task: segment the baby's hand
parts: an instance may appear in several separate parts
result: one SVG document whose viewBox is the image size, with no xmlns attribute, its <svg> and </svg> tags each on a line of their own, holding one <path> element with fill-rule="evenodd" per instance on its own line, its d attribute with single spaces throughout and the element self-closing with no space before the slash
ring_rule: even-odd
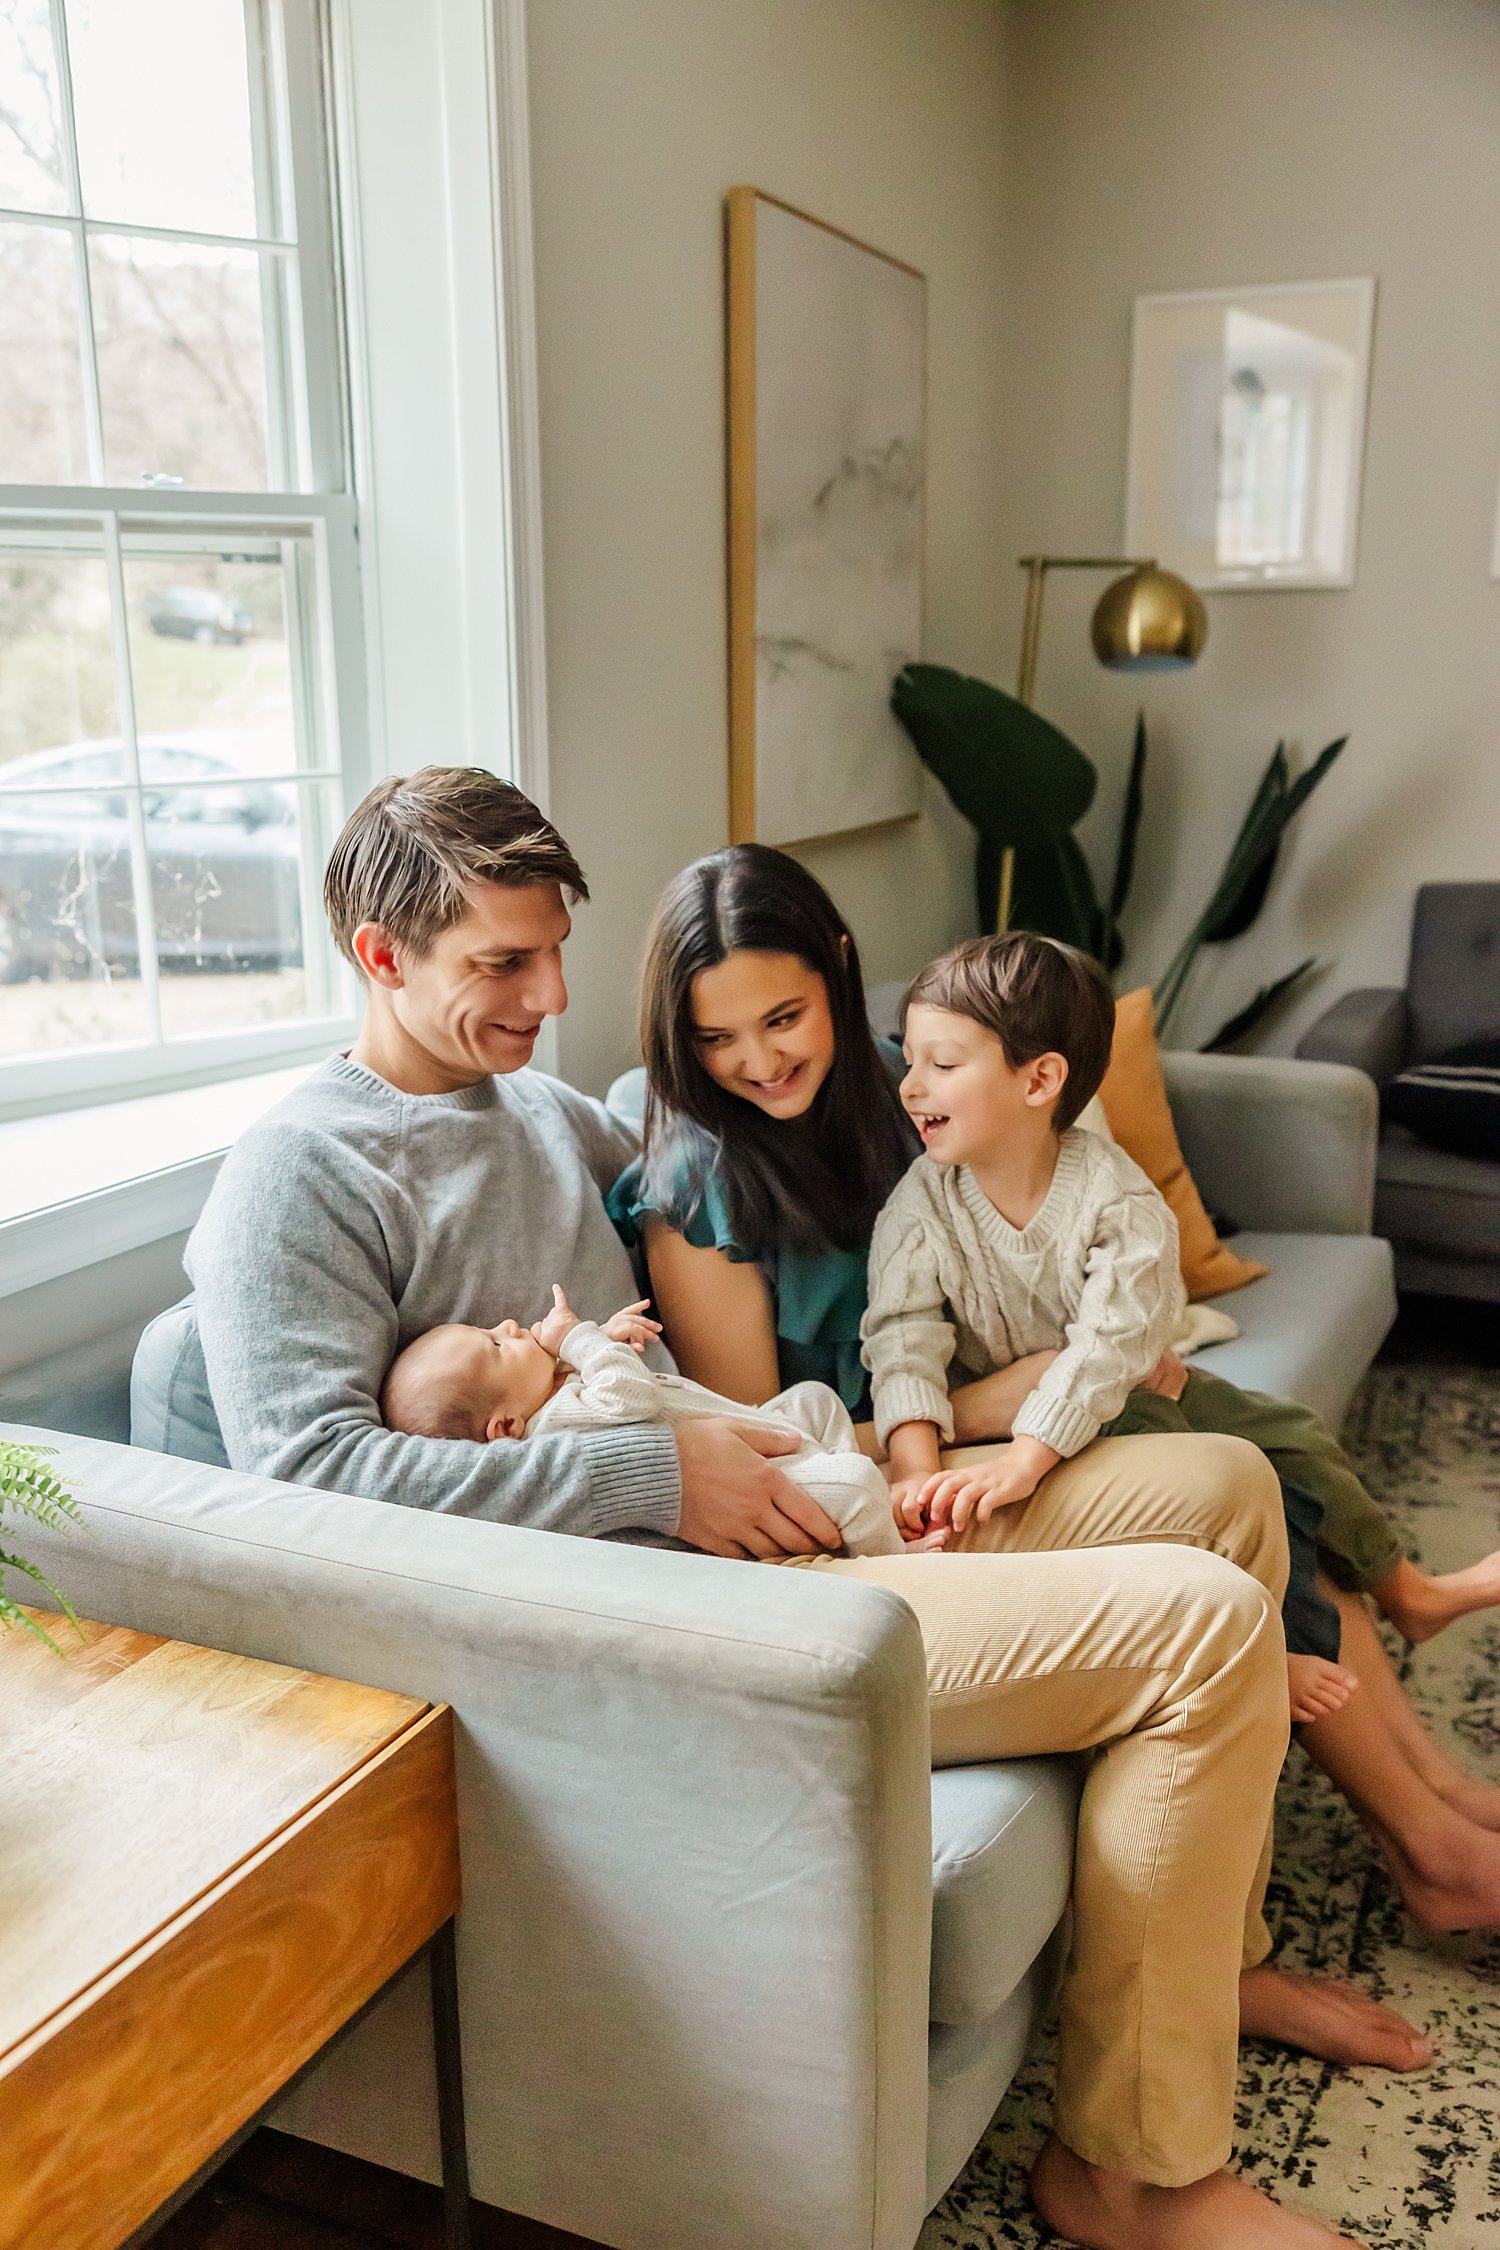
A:
<svg viewBox="0 0 1500 2250">
<path fill-rule="evenodd" d="M 898 1532 L 904 1541 L 915 1548 L 924 1544 L 931 1531 L 923 1495 L 932 1478 L 922 1475 L 912 1475 L 892 1481 L 890 1486 L 893 1516 Z"/>
<path fill-rule="evenodd" d="M 638 1354 L 643 1353 L 648 1343 L 662 1333 L 661 1324 L 645 1315 L 650 1300 L 640 1300 L 617 1313 L 604 1325 L 603 1332 L 611 1341 L 627 1345 Z"/>
<path fill-rule="evenodd" d="M 961 1469 L 942 1471 L 924 1481 L 917 1501 L 925 1523 L 935 1527 L 950 1524 L 955 1535 L 963 1532 L 971 1518 L 982 1524 L 1000 1507 L 1016 1504 L 1032 1496 L 1043 1477 L 1061 1458 L 1054 1450 L 1033 1439 L 1021 1436 L 996 1452 L 994 1456 Z"/>
<path fill-rule="evenodd" d="M 530 1333 L 545 1350 L 556 1357 L 566 1337 L 578 1323 L 578 1317 L 571 1309 L 561 1286 L 553 1284 L 553 1309 L 531 1327 Z"/>
</svg>

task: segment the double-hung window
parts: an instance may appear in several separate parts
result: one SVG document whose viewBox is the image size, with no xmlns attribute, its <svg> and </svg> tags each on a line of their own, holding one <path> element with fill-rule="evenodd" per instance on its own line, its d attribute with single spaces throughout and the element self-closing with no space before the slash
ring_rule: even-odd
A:
<svg viewBox="0 0 1500 2250">
<path fill-rule="evenodd" d="M 363 658 L 321 14 L 316 0 L 0 0 L 0 1106 L 59 1102 L 323 1051 L 352 1006 L 346 973 L 326 940 L 319 874 L 350 797 L 363 786 Z"/>
</svg>

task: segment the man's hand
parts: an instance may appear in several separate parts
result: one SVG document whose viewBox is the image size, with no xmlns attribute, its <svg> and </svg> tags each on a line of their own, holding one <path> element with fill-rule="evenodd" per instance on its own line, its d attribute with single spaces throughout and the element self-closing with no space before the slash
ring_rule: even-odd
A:
<svg viewBox="0 0 1500 2250">
<path fill-rule="evenodd" d="M 1170 1349 L 1164 1353 L 1151 1372 L 1143 1378 L 1139 1386 L 1159 1395 L 1171 1402 L 1181 1400 L 1190 1373 L 1184 1362 Z"/>
<path fill-rule="evenodd" d="M 787 1555 L 807 1555 L 838 1550 L 842 1544 L 841 1530 L 812 1497 L 773 1465 L 776 1457 L 797 1453 L 798 1437 L 725 1416 L 682 1422 L 675 1427 L 682 1491 L 679 1537 L 706 1552 L 720 1556 L 776 1561 Z"/>
<path fill-rule="evenodd" d="M 962 1534 L 971 1518 L 982 1524 L 1000 1507 L 1016 1504 L 1032 1496 L 1043 1477 L 1062 1457 L 1053 1449 L 1030 1437 L 1018 1437 L 989 1459 L 962 1469 L 944 1471 L 927 1480 L 918 1498 L 924 1524 L 937 1528 L 950 1524 L 955 1535 Z"/>
<path fill-rule="evenodd" d="M 561 1285 L 553 1284 L 553 1309 L 538 1322 L 532 1324 L 530 1332 L 537 1342 L 555 1358 L 566 1337 L 578 1323 L 578 1316 L 572 1312 Z"/>
<path fill-rule="evenodd" d="M 646 1317 L 649 1300 L 640 1300 L 616 1313 L 604 1325 L 602 1333 L 612 1341 L 627 1345 L 638 1354 L 643 1353 L 648 1343 L 662 1333 L 661 1323 Z"/>
</svg>

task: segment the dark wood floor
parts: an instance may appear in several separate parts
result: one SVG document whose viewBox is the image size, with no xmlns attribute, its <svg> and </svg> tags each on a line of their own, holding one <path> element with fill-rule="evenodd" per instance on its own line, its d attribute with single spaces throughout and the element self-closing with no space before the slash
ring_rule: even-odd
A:
<svg viewBox="0 0 1500 2250">
<path fill-rule="evenodd" d="M 261 2129 L 156 2236 L 157 2250 L 442 2250 L 440 2192 L 387 2169 L 344 2156 L 269 2129 Z M 477 2205 L 474 2226 L 475 2250 L 598 2250 L 583 2238 Z"/>
</svg>

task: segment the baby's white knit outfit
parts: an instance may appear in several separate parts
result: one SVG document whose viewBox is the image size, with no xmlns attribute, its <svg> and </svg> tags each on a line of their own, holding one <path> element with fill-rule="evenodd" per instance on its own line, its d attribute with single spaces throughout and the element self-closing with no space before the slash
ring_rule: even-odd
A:
<svg viewBox="0 0 1500 2250">
<path fill-rule="evenodd" d="M 1012 1427 L 1070 1458 L 1090 1444 L 1172 1342 L 1185 1310 L 1175 1219 L 1145 1174 L 1119 1147 L 1075 1126 L 1063 1134 L 1050 1191 L 1026 1227 L 1015 1229 L 988 1200 L 968 1167 L 916 1159 L 876 1221 L 869 1263 L 869 1306 L 861 1328 L 880 1441 L 904 1421 L 931 1421 L 946 1444 L 954 1434 L 947 1385 L 950 1359 L 970 1377 L 981 1377 L 1037 1350 L 1059 1350 L 1059 1355 L 1017 1412 Z"/>
<path fill-rule="evenodd" d="M 904 1552 L 904 1544 L 895 1526 L 889 1487 L 876 1464 L 860 1452 L 849 1413 L 831 1387 L 815 1382 L 800 1382 L 758 1407 L 747 1406 L 678 1375 L 655 1372 L 627 1345 L 614 1342 L 595 1323 L 580 1321 L 567 1333 L 557 1357 L 568 1370 L 564 1383 L 527 1422 L 524 1435 L 727 1416 L 799 1438 L 798 1454 L 776 1458 L 776 1466 L 811 1494 L 841 1528 L 847 1551 L 855 1556 Z"/>
</svg>

